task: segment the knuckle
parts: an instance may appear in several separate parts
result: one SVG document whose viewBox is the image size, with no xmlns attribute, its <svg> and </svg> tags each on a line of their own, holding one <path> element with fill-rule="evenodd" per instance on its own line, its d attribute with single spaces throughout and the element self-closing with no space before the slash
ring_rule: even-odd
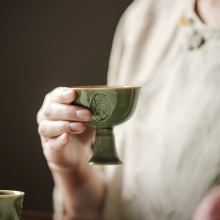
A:
<svg viewBox="0 0 220 220">
<path fill-rule="evenodd" d="M 52 92 L 48 93 L 47 93 L 44 98 L 43 105 L 43 107 L 49 103 L 51 103 L 52 99 L 51 101 L 51 96 Z"/>
<path fill-rule="evenodd" d="M 69 123 L 68 122 L 64 122 L 60 121 L 61 122 L 57 122 L 56 133 L 59 134 L 64 133 L 62 132 L 67 132 L 69 129 Z"/>
<path fill-rule="evenodd" d="M 63 87 L 58 87 L 54 89 L 51 93 L 52 99 L 58 101 L 59 103 L 62 99 L 62 95 Z"/>
<path fill-rule="evenodd" d="M 51 105 L 49 104 L 47 105 L 45 105 L 44 108 L 43 113 L 45 117 L 46 118 L 50 118 L 51 114 Z"/>
<path fill-rule="evenodd" d="M 46 131 L 45 126 L 45 124 L 43 120 L 39 125 L 38 127 L 38 131 L 39 135 L 44 136 L 45 134 L 45 129 Z"/>
<path fill-rule="evenodd" d="M 50 144 L 48 144 L 48 148 L 50 153 L 53 153 L 55 150 L 55 146 Z"/>
<path fill-rule="evenodd" d="M 39 111 L 36 116 L 36 120 L 39 126 L 41 119 L 41 111 Z"/>
<path fill-rule="evenodd" d="M 51 98 L 51 93 L 49 93 L 45 95 L 45 99 L 44 100 L 45 102 L 49 102 Z"/>
<path fill-rule="evenodd" d="M 53 154 L 55 150 L 54 144 L 52 144 L 49 142 L 47 142 L 44 147 L 43 151 L 45 156 L 47 159 L 48 160 L 50 161 L 51 159 L 52 156 L 53 158 Z"/>
<path fill-rule="evenodd" d="M 36 120 L 39 125 L 40 123 L 43 119 L 44 118 L 46 117 L 49 112 L 49 104 L 46 103 L 50 103 L 50 93 L 48 93 L 47 95 L 46 93 L 43 104 L 38 112 L 36 116 Z"/>
<path fill-rule="evenodd" d="M 64 115 L 68 117 L 69 118 L 75 118 L 76 113 L 75 112 L 73 107 L 68 105 L 66 107 L 65 105 L 64 111 Z"/>
</svg>

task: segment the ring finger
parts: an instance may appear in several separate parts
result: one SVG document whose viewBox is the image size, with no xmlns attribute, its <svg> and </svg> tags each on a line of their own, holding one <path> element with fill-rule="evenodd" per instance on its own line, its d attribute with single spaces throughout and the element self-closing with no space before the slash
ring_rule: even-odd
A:
<svg viewBox="0 0 220 220">
<path fill-rule="evenodd" d="M 60 121 L 49 121 L 45 120 L 41 122 L 38 129 L 39 134 L 45 137 L 49 137 L 48 138 L 52 137 L 56 137 L 64 133 L 77 134 L 82 133 L 85 129 L 86 127 L 84 123 L 82 122 L 78 122 Z"/>
</svg>

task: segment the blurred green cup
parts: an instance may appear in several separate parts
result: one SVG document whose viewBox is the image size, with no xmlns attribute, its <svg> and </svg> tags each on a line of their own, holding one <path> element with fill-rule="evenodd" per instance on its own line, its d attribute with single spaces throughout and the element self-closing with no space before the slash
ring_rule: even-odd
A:
<svg viewBox="0 0 220 220">
<path fill-rule="evenodd" d="M 6 190 L 0 190 L 0 219 L 3 220 L 20 220 L 21 214 L 22 212 L 24 195 L 25 193 L 20 191 Z"/>
</svg>

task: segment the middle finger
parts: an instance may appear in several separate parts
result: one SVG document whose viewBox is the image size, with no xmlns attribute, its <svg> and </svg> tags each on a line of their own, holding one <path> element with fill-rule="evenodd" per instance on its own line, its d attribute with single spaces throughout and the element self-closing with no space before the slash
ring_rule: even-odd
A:
<svg viewBox="0 0 220 220">
<path fill-rule="evenodd" d="M 90 111 L 88 109 L 80 107 L 75 105 L 71 105 L 55 103 L 50 103 L 46 108 L 45 106 L 44 116 L 45 114 L 45 119 L 52 120 L 59 120 L 78 121 L 88 121 L 91 119 L 92 115 Z"/>
</svg>

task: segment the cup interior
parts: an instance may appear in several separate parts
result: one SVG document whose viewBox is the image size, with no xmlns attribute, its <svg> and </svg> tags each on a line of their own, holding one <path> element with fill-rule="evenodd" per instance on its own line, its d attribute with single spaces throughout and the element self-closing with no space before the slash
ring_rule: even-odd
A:
<svg viewBox="0 0 220 220">
<path fill-rule="evenodd" d="M 13 197 L 24 196 L 24 192 L 11 190 L 0 190 L 0 198 L 5 197 Z"/>
</svg>

